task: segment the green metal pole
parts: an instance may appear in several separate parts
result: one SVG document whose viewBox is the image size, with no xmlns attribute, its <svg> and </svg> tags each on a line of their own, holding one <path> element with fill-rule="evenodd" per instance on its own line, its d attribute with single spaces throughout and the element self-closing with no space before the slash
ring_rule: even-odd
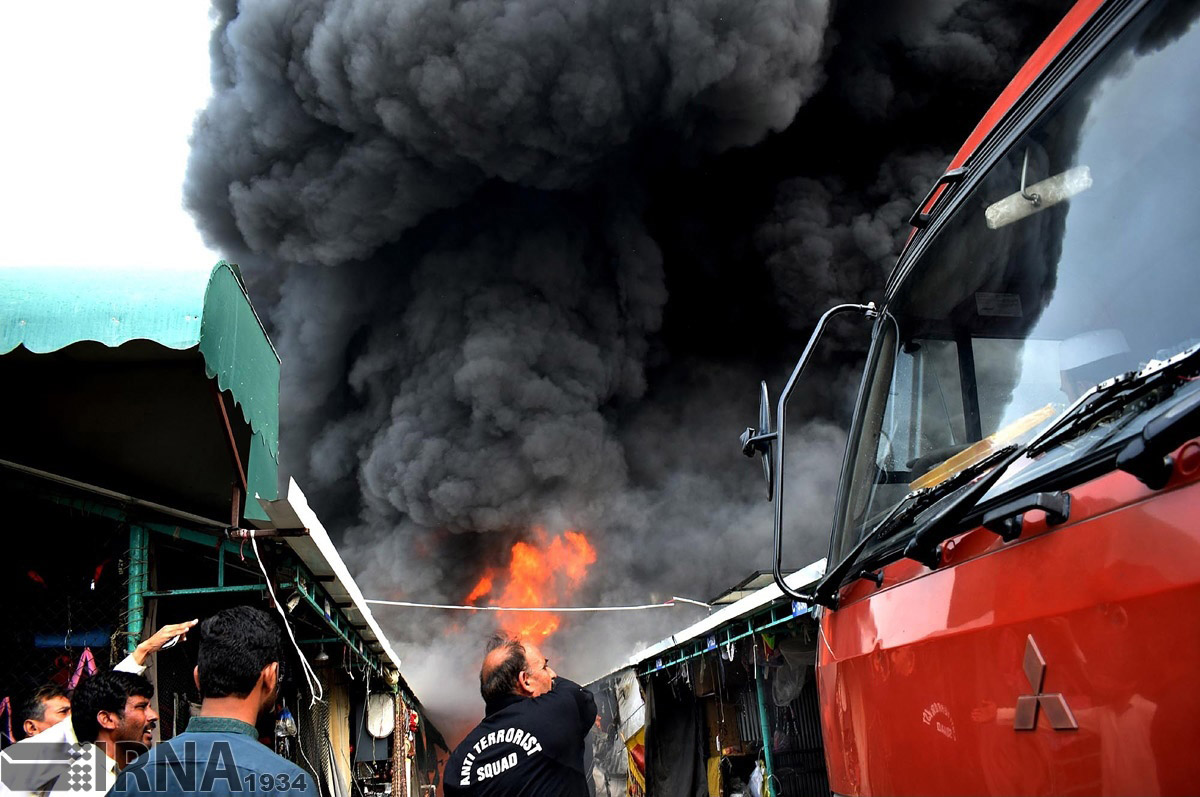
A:
<svg viewBox="0 0 1200 797">
<path fill-rule="evenodd" d="M 128 622 L 127 653 L 133 653 L 140 641 L 144 626 L 144 594 L 146 590 L 148 578 L 148 532 L 139 525 L 130 525 L 130 561 L 128 595 Z"/>
<path fill-rule="evenodd" d="M 771 741 L 763 680 L 765 675 L 765 667 L 761 668 L 756 667 L 755 682 L 763 748 L 765 770 L 764 774 L 763 793 L 766 797 L 772 797 L 773 793 L 772 781 L 774 774 L 773 757 L 771 749 Z"/>
</svg>

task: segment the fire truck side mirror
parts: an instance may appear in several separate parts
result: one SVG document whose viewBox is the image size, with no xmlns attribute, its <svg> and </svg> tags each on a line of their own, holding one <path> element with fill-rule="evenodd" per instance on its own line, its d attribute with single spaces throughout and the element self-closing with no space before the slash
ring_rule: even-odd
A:
<svg viewBox="0 0 1200 797">
<path fill-rule="evenodd" d="M 760 384 L 760 401 L 758 427 L 747 427 L 741 436 L 742 452 L 745 456 L 752 458 L 756 453 L 761 454 L 764 478 L 767 486 L 767 501 L 772 500 L 774 483 L 773 482 L 774 470 L 772 466 L 772 442 L 776 436 L 771 432 L 771 409 L 767 384 L 763 380 Z"/>
<path fill-rule="evenodd" d="M 812 602 L 812 597 L 798 592 L 786 583 L 782 572 L 783 482 L 782 477 L 785 441 L 785 413 L 787 402 L 808 362 L 827 324 L 834 316 L 847 312 L 859 313 L 868 318 L 877 318 L 879 313 L 873 302 L 866 304 L 838 304 L 826 311 L 819 319 L 779 398 L 776 409 L 774 431 L 770 430 L 770 405 L 765 382 L 761 384 L 760 413 L 760 429 L 746 428 L 741 437 L 743 454 L 752 457 L 757 451 L 764 455 L 764 472 L 767 477 L 769 498 L 774 504 L 774 549 L 773 576 L 784 595 L 800 601 Z"/>
</svg>

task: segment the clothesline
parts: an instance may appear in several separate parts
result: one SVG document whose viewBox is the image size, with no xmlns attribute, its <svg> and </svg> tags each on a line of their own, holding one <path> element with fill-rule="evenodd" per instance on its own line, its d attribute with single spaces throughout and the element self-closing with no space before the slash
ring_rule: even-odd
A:
<svg viewBox="0 0 1200 797">
<path fill-rule="evenodd" d="M 557 606 L 535 607 L 515 607 L 460 605 L 427 603 L 374 599 L 364 599 L 367 604 L 394 606 L 410 608 L 453 610 L 524 612 L 585 612 L 630 611 L 671 608 L 680 603 L 692 604 L 707 609 L 712 609 L 709 604 L 683 597 L 674 596 L 665 602 L 635 605 L 584 607 L 563 607 Z"/>
</svg>

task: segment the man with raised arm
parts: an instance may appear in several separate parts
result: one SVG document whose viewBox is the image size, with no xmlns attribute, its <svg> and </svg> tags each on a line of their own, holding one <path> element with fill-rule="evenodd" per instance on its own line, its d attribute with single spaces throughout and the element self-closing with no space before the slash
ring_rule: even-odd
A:
<svg viewBox="0 0 1200 797">
<path fill-rule="evenodd" d="M 444 769 L 444 792 L 449 797 L 585 797 L 588 793 L 584 764 L 584 745 L 597 713 L 592 694 L 575 683 L 557 676 L 539 649 L 531 643 L 499 636 L 490 640 L 480 673 L 481 693 L 485 702 L 485 718 L 453 751 Z"/>
<path fill-rule="evenodd" d="M 110 795 L 243 795 L 261 792 L 318 795 L 313 776 L 260 743 L 256 726 L 259 716 L 273 708 L 279 689 L 279 667 L 283 652 L 283 636 L 275 620 L 264 611 L 246 605 L 223 610 L 199 625 L 200 643 L 194 676 L 202 701 L 199 715 L 192 717 L 184 733 L 158 745 L 121 772 Z"/>
<path fill-rule="evenodd" d="M 72 704 L 61 689 L 45 688 L 38 690 L 28 703 L 22 719 L 27 738 L 5 749 L 0 756 L 0 795 L 23 795 L 40 793 L 58 780 L 64 773 L 78 750 L 85 749 L 89 739 L 82 746 L 71 721 Z M 137 646 L 135 650 L 116 665 L 112 671 L 141 675 L 148 667 L 149 658 L 177 638 L 185 637 L 198 621 L 191 620 L 164 626 Z"/>
<path fill-rule="evenodd" d="M 36 690 L 22 706 L 21 723 L 26 739 L 49 731 L 51 733 L 37 740 L 41 744 L 56 742 L 74 744 L 77 740 L 70 722 L 62 722 L 71 716 L 71 701 L 66 690 L 54 684 L 48 684 Z M 166 625 L 136 646 L 135 650 L 114 666 L 112 670 L 142 675 L 148 667 L 149 657 L 180 637 L 186 638 L 186 634 L 197 624 L 198 619 Z"/>
</svg>

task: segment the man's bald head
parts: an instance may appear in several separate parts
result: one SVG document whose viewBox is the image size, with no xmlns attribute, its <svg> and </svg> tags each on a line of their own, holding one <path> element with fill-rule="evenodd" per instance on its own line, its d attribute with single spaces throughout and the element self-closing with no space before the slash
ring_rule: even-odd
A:
<svg viewBox="0 0 1200 797">
<path fill-rule="evenodd" d="M 480 675 L 481 694 L 486 704 L 509 694 L 520 694 L 519 683 L 520 676 L 526 667 L 526 656 L 523 644 L 515 638 L 496 635 L 489 640 Z"/>
</svg>

